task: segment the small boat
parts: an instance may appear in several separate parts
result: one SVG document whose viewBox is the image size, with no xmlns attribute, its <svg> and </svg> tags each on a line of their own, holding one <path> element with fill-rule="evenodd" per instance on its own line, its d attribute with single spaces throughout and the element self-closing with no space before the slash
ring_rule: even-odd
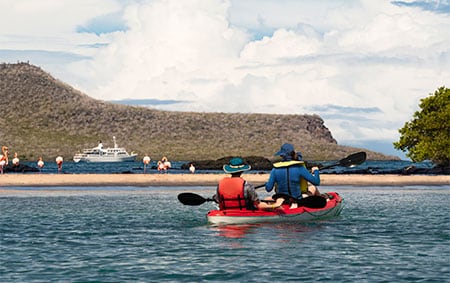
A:
<svg viewBox="0 0 450 283">
<path fill-rule="evenodd" d="M 207 219 L 210 224 L 218 225 L 229 224 L 246 224 L 266 222 L 303 222 L 330 218 L 338 216 L 341 212 L 343 208 L 343 199 L 337 192 L 327 192 L 328 198 L 325 207 L 319 208 L 312 208 L 300 205 L 298 208 L 291 208 L 286 203 L 279 208 L 272 210 L 244 210 L 239 209 L 217 210 L 212 210 L 207 213 Z"/>
<path fill-rule="evenodd" d="M 290 205 L 284 204 L 280 207 L 272 210 L 261 210 L 263 209 L 252 210 L 235 208 L 231 209 L 216 210 L 212 210 L 207 213 L 207 219 L 210 224 L 218 225 L 223 224 L 248 224 L 264 222 L 304 222 L 332 218 L 340 215 L 343 208 L 343 198 L 336 192 L 330 192 L 323 194 L 326 196 L 312 196 L 296 200 L 298 207 L 292 209 Z M 331 168 L 335 166 L 352 167 L 363 163 L 366 159 L 366 152 L 357 152 L 346 157 L 330 165 L 322 166 L 321 169 Z M 205 198 L 197 194 L 188 192 L 178 194 L 178 200 L 185 205 L 197 206 L 207 202 L 215 202 L 216 200 L 212 198 Z M 255 187 L 255 189 L 266 186 L 263 184 Z"/>
<path fill-rule="evenodd" d="M 114 148 L 109 148 L 103 149 L 101 144 L 95 148 L 85 149 L 80 153 L 74 154 L 73 161 L 77 163 L 80 162 L 131 162 L 135 161 L 137 154 L 132 152 L 129 154 L 124 148 L 118 147 L 115 137 L 113 137 L 114 144 Z"/>
</svg>

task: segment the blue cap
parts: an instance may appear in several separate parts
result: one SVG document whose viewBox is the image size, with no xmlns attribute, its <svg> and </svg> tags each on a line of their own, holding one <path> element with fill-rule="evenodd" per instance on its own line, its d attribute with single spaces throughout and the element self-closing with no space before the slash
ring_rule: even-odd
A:
<svg viewBox="0 0 450 283">
<path fill-rule="evenodd" d="M 291 154 L 291 153 L 295 151 L 294 146 L 292 144 L 286 143 L 282 145 L 280 149 L 276 154 L 275 152 L 275 156 L 287 156 Z"/>
</svg>

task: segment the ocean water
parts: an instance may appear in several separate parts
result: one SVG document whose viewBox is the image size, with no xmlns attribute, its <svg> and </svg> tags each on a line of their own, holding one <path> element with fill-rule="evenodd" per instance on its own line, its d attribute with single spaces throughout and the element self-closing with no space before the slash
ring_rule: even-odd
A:
<svg viewBox="0 0 450 283">
<path fill-rule="evenodd" d="M 93 187 L 7 188 L 0 196 L 0 282 L 450 282 L 450 186 L 412 187 L 321 187 L 322 192 L 337 191 L 345 198 L 345 207 L 341 215 L 333 219 L 307 223 L 266 224 L 214 227 L 207 224 L 205 215 L 213 206 L 212 202 L 199 206 L 184 206 L 176 200 L 179 193 L 190 191 L 208 197 L 214 193 L 213 187 Z"/>
<path fill-rule="evenodd" d="M 110 173 L 149 174 L 156 174 L 160 173 L 155 169 L 158 161 L 152 160 L 148 166 L 144 167 L 143 163 L 139 161 L 133 162 L 103 163 L 76 163 L 69 161 L 63 163 L 62 169 L 62 173 L 71 174 L 89 173 L 102 174 Z M 409 161 L 402 161 L 398 160 L 390 161 L 372 161 L 370 160 L 352 168 L 342 167 L 337 166 L 332 168 L 323 170 L 321 173 L 331 173 L 335 174 L 346 173 L 351 173 L 386 174 L 392 173 L 396 174 L 403 169 L 409 166 L 413 166 L 417 168 L 429 169 L 433 167 L 432 162 L 424 162 L 416 163 Z M 169 171 L 170 174 L 189 173 L 189 171 L 180 169 L 182 165 L 190 162 L 186 161 L 172 161 L 172 167 Z M 57 173 L 58 169 L 56 163 L 46 161 L 44 167 L 40 173 Z M 197 170 L 196 173 L 223 173 L 223 171 L 213 170 Z M 26 165 L 38 169 L 36 162 L 21 162 Z M 260 170 L 251 170 L 246 174 L 264 172 Z M 326 165 L 331 163 L 328 161 L 319 162 Z"/>
</svg>

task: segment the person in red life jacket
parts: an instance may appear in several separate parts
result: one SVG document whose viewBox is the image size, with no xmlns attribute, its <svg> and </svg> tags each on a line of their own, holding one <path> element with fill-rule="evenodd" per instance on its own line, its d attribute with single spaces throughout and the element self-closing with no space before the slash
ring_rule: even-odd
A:
<svg viewBox="0 0 450 283">
<path fill-rule="evenodd" d="M 232 209 L 250 210 L 263 209 L 274 209 L 280 206 L 282 202 L 281 200 L 271 204 L 260 201 L 253 185 L 245 180 L 241 177 L 242 173 L 251 169 L 251 166 L 247 164 L 240 158 L 236 157 L 231 159 L 229 163 L 223 166 L 223 170 L 232 176 L 223 178 L 219 183 L 217 189 L 217 193 L 212 197 L 219 205 L 219 210 Z"/>
<path fill-rule="evenodd" d="M 312 169 L 313 175 L 308 171 L 303 161 L 299 161 L 293 145 L 288 143 L 284 143 L 275 155 L 282 157 L 282 161 L 273 164 L 274 167 L 271 172 L 265 187 L 267 192 L 272 191 L 276 184 L 276 194 L 287 195 L 286 197 L 293 199 L 293 209 L 296 205 L 295 200 L 302 198 L 302 196 L 308 196 L 308 186 L 308 182 L 315 186 L 320 185 L 320 176 L 318 167 L 313 167 Z M 318 191 L 313 193 L 318 194 Z"/>
</svg>

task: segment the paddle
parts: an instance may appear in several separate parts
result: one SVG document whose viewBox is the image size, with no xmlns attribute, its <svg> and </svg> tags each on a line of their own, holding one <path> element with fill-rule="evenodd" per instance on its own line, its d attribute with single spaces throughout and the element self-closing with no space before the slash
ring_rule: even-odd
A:
<svg viewBox="0 0 450 283">
<path fill-rule="evenodd" d="M 188 192 L 184 192 L 186 193 L 180 193 L 178 196 L 178 200 L 185 205 L 197 206 L 210 201 L 215 201 L 214 199 L 210 198 L 205 198 L 197 194 Z M 262 202 L 267 202 L 272 203 L 275 201 L 271 200 L 259 200 Z"/>
<path fill-rule="evenodd" d="M 199 195 L 194 193 L 187 192 L 185 193 L 181 193 L 178 195 L 178 199 L 182 204 L 186 205 L 197 206 L 209 201 L 214 201 L 214 199 L 209 198 L 205 198 Z M 302 206 L 310 208 L 321 208 L 325 206 L 326 202 L 325 198 L 318 196 L 313 196 L 297 200 L 290 198 L 294 201 L 297 202 L 299 206 Z M 269 200 L 259 200 L 265 202 L 273 202 L 275 201 Z M 281 194 L 277 194 L 281 197 L 284 196 Z"/>
<path fill-rule="evenodd" d="M 347 167 L 354 166 L 358 165 L 362 163 L 366 160 L 366 152 L 359 152 L 350 155 L 344 158 L 333 164 L 321 167 L 320 169 L 324 169 L 329 168 L 336 166 L 340 166 Z M 211 198 L 205 198 L 199 195 L 189 192 L 185 192 L 187 193 L 182 193 L 178 195 L 178 200 L 185 205 L 197 206 L 202 204 L 208 201 L 216 201 Z M 255 186 L 255 189 L 265 187 L 265 184 Z M 305 203 L 299 205 L 309 206 L 309 204 Z M 315 203 L 318 200 L 314 200 Z M 312 201 L 314 199 L 309 199 Z M 302 199 L 298 200 L 301 201 Z"/>
<path fill-rule="evenodd" d="M 358 165 L 362 163 L 366 160 L 366 153 L 364 152 L 357 152 L 346 157 L 333 164 L 321 167 L 320 168 L 321 170 L 337 166 L 348 167 L 352 167 Z"/>
<path fill-rule="evenodd" d="M 210 198 L 205 198 L 197 194 L 189 192 L 184 192 L 186 193 L 181 193 L 178 195 L 178 199 L 182 204 L 186 205 L 197 206 L 202 204 L 206 202 L 215 201 L 214 199 Z M 272 200 L 260 200 L 263 202 L 275 202 Z"/>
<path fill-rule="evenodd" d="M 320 170 L 326 169 L 337 166 L 350 167 L 352 167 L 358 165 L 362 163 L 366 160 L 366 152 L 358 152 L 353 154 L 352 154 L 340 160 L 333 164 L 328 165 L 319 167 Z M 265 184 L 263 184 L 255 187 L 255 189 L 265 187 Z"/>
<path fill-rule="evenodd" d="M 210 198 L 205 198 L 197 194 L 188 192 L 184 192 L 186 193 L 181 193 L 178 195 L 178 199 L 182 204 L 186 205 L 197 206 L 202 204 L 208 201 L 214 201 L 214 199 Z"/>
</svg>

